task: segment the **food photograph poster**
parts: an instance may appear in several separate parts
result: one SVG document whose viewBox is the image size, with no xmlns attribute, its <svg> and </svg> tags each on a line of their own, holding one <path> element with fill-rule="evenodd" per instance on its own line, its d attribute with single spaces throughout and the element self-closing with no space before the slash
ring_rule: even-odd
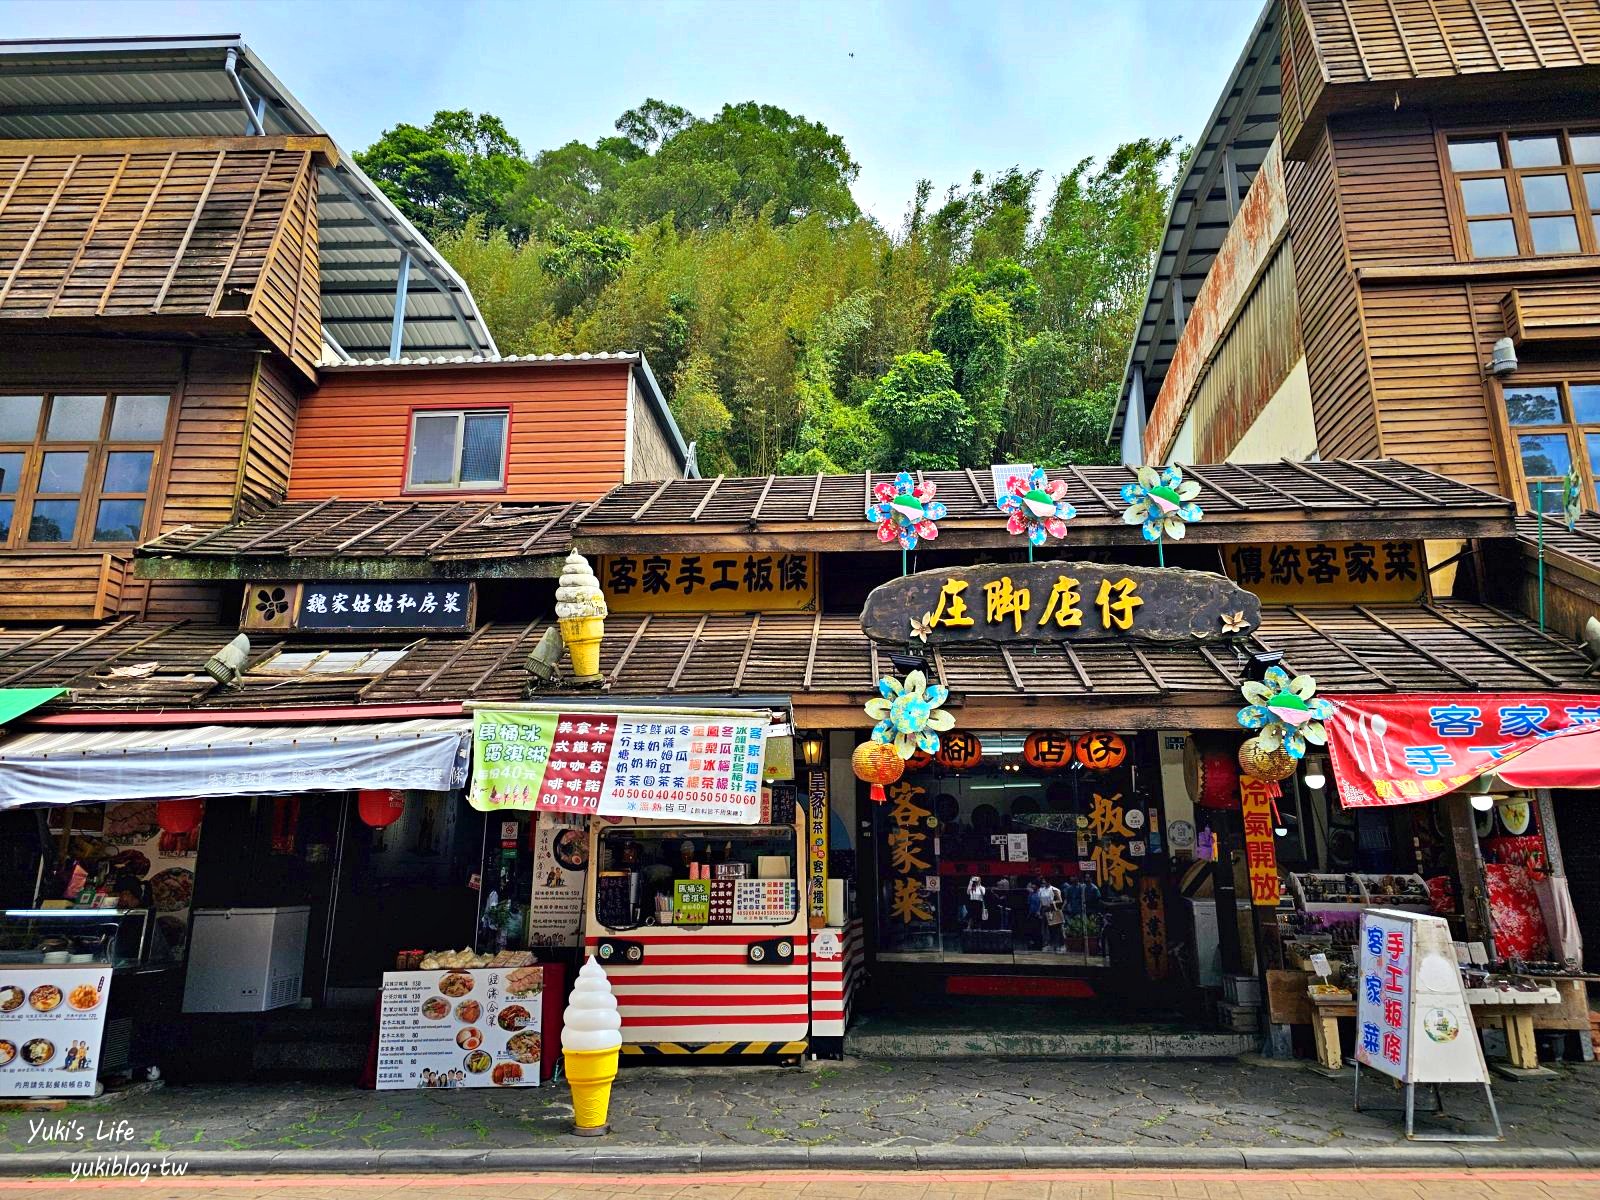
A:
<svg viewBox="0 0 1600 1200">
<path fill-rule="evenodd" d="M 377 1072 L 378 1090 L 538 1086 L 541 1060 L 543 969 L 537 966 L 386 973 L 383 978 Z"/>
<path fill-rule="evenodd" d="M 0 972 L 0 1097 L 43 1096 L 94 1095 L 111 973 L 108 966 L 68 967 L 45 965 Z"/>
</svg>

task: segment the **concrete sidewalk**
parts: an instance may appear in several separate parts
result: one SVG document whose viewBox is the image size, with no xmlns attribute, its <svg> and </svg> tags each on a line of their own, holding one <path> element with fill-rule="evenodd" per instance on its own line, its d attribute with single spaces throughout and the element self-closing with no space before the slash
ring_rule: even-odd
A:
<svg viewBox="0 0 1600 1200">
<path fill-rule="evenodd" d="M 1563 1067 L 1556 1079 L 1495 1084 L 1507 1140 L 1498 1144 L 1406 1143 L 1398 1112 L 1352 1112 L 1350 1081 L 1324 1078 L 1297 1065 L 1267 1066 L 1235 1061 L 856 1061 L 791 1069 L 768 1067 L 635 1068 L 623 1072 L 614 1091 L 609 1138 L 577 1140 L 568 1133 L 571 1109 L 566 1088 L 381 1093 L 322 1083 L 171 1086 L 98 1107 L 39 1114 L 0 1113 L 0 1173 L 43 1173 L 113 1156 L 144 1155 L 185 1160 L 192 1171 L 485 1169 L 714 1169 L 766 1165 L 774 1167 L 1275 1166 L 1600 1166 L 1600 1066 Z M 1448 1089 L 1447 1101 L 1475 1130 L 1487 1126 L 1481 1091 Z M 1374 1077 L 1366 1099 L 1390 1101 L 1389 1089 Z"/>
</svg>

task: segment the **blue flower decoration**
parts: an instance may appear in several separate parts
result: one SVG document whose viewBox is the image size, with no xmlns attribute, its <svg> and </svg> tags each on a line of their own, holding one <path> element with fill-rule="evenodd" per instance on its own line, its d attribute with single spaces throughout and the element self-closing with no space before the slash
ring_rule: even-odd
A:
<svg viewBox="0 0 1600 1200">
<path fill-rule="evenodd" d="M 1160 542 L 1164 537 L 1179 541 L 1185 536 L 1187 524 L 1201 520 L 1204 512 L 1194 500 L 1200 491 L 1199 482 L 1184 479 L 1178 467 L 1169 466 L 1161 470 L 1146 466 L 1138 468 L 1137 481 L 1122 486 L 1121 497 L 1129 505 L 1122 516 L 1125 523 L 1141 525 L 1144 539 L 1152 543 Z"/>
<path fill-rule="evenodd" d="M 1259 740 L 1269 750 L 1283 749 L 1297 761 L 1305 755 L 1308 744 L 1325 745 L 1328 738 L 1324 723 L 1334 712 L 1331 701 L 1315 697 L 1316 681 L 1310 676 L 1291 677 L 1279 666 L 1267 669 L 1262 682 L 1248 680 L 1241 683 L 1241 690 L 1248 704 L 1237 713 L 1237 723 L 1245 729 L 1259 731 Z"/>
</svg>

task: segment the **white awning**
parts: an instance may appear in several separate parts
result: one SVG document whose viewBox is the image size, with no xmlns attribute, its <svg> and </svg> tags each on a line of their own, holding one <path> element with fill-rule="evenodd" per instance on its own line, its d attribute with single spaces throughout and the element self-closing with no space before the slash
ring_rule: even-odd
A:
<svg viewBox="0 0 1600 1200">
<path fill-rule="evenodd" d="M 0 810 L 27 804 L 76 804 L 126 800 L 372 789 L 450 790 L 466 784 L 472 726 L 464 719 L 419 719 L 397 722 L 283 726 L 222 726 L 104 731 L 78 729 L 27 734 L 0 744 Z"/>
</svg>

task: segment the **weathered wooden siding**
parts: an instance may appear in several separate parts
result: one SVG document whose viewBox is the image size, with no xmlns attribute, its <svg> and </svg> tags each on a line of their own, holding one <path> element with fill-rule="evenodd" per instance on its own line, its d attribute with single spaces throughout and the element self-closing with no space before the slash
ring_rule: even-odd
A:
<svg viewBox="0 0 1600 1200">
<path fill-rule="evenodd" d="M 1505 334 L 1519 345 L 1557 343 L 1600 338 L 1600 273 L 1563 282 L 1531 281 L 1507 289 L 1499 304 Z"/>
<path fill-rule="evenodd" d="M 1290 231 L 1302 333 L 1312 394 L 1319 452 L 1322 457 L 1374 458 L 1381 452 L 1356 285 L 1345 256 L 1334 146 L 1325 131 L 1309 161 L 1285 163 Z"/>
<path fill-rule="evenodd" d="M 1331 113 L 1380 104 L 1399 83 L 1451 84 L 1469 77 L 1504 72 L 1569 72 L 1575 81 L 1592 78 L 1600 61 L 1600 8 L 1590 0 L 1285 0 L 1283 139 L 1289 158 L 1306 157 L 1322 124 Z"/>
<path fill-rule="evenodd" d="M 629 363 L 599 362 L 584 364 L 513 364 L 468 370 L 415 367 L 325 371 L 319 388 L 302 400 L 296 429 L 289 499 L 341 498 L 378 500 L 402 497 L 450 502 L 482 491 L 405 493 L 406 471 L 412 412 L 420 408 L 502 408 L 510 410 L 506 488 L 489 493 L 511 500 L 595 499 L 622 481 L 629 451 L 627 436 Z"/>
<path fill-rule="evenodd" d="M 0 141 L 0 320 L 49 321 L 70 327 L 92 322 L 107 328 L 166 330 L 197 319 L 214 322 L 218 331 L 256 332 L 289 358 L 308 379 L 313 377 L 320 350 L 315 201 L 317 165 L 333 153 L 325 138 Z"/>
<path fill-rule="evenodd" d="M 1433 122 L 1427 113 L 1405 112 L 1378 118 L 1338 118 L 1332 124 L 1340 204 L 1349 260 L 1355 268 L 1377 263 L 1422 265 L 1454 262 L 1455 257 L 1445 179 L 1441 169 Z"/>
<path fill-rule="evenodd" d="M 1474 485 L 1500 490 L 1501 481 L 1496 454 L 1495 419 L 1487 406 L 1482 376 L 1482 350 L 1474 333 L 1468 288 L 1460 281 L 1441 284 L 1366 286 L 1361 295 L 1379 423 L 1382 452 Z"/>
<path fill-rule="evenodd" d="M 195 349 L 130 341 L 71 337 L 5 336 L 0 330 L 0 392 L 100 391 L 159 392 L 170 395 L 176 412 L 172 440 L 160 456 L 151 485 L 149 529 L 153 535 L 186 524 L 223 524 L 238 515 L 242 488 L 249 504 L 260 504 L 280 495 L 286 483 L 294 416 L 296 373 L 281 360 L 251 351 Z M 218 589 L 179 581 L 144 581 L 133 577 L 128 549 L 22 547 L 0 551 L 0 620 L 91 620 L 119 614 L 216 619 Z"/>
</svg>

